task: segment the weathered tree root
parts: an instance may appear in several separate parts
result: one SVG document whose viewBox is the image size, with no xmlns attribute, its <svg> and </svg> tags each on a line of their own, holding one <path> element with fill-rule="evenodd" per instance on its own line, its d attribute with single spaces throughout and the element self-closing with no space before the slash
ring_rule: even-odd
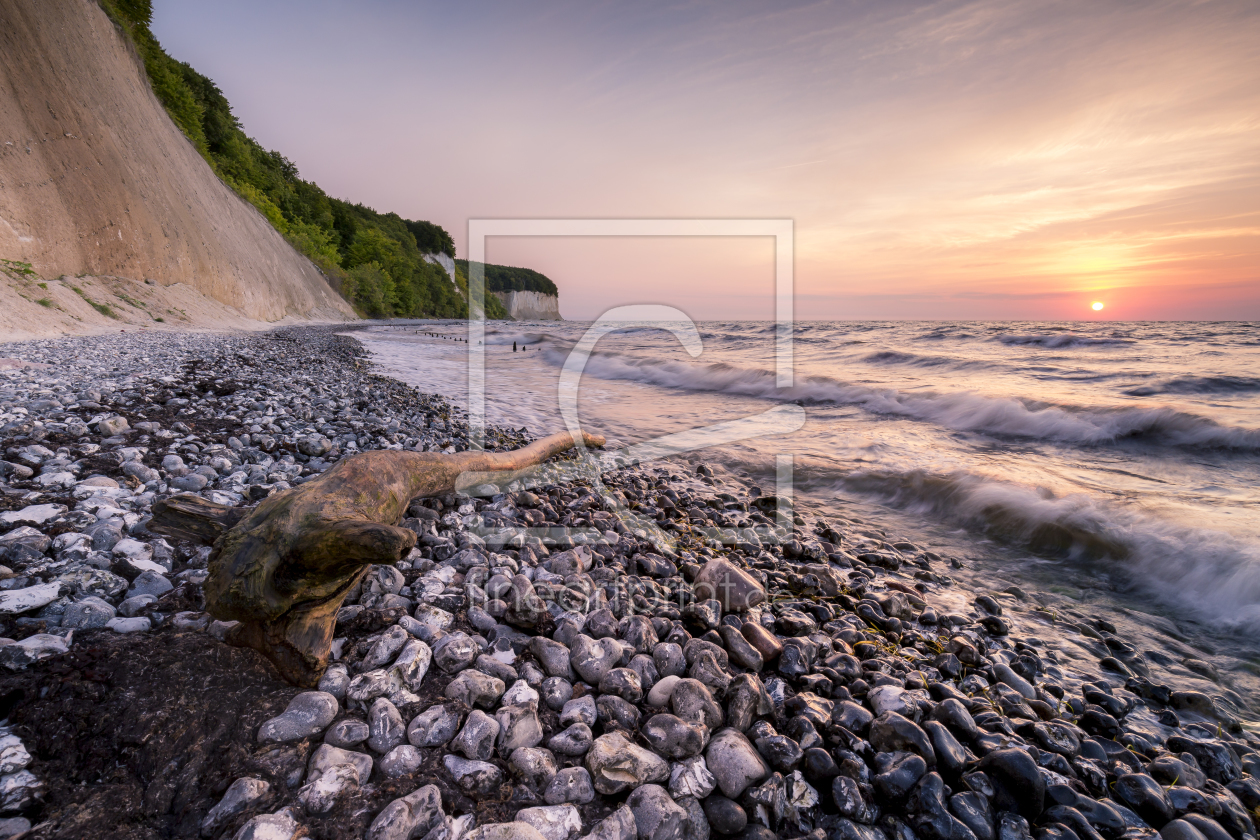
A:
<svg viewBox="0 0 1260 840">
<path fill-rule="evenodd" d="M 321 476 L 294 489 L 271 495 L 251 511 L 216 505 L 196 496 L 180 495 L 154 504 L 150 531 L 213 545 L 205 588 L 207 611 L 216 618 L 241 622 L 228 637 L 229 643 L 255 648 L 273 662 L 286 680 L 301 686 L 315 686 L 328 664 L 337 613 L 345 598 L 373 564 L 393 565 L 417 543 L 414 532 L 397 526 L 412 499 L 443 494 L 475 484 L 508 478 L 576 445 L 568 432 L 549 436 L 519 450 L 504 453 L 472 452 L 443 454 L 388 450 L 368 452 L 344 459 Z M 583 434 L 585 446 L 603 446 L 603 437 Z"/>
</svg>

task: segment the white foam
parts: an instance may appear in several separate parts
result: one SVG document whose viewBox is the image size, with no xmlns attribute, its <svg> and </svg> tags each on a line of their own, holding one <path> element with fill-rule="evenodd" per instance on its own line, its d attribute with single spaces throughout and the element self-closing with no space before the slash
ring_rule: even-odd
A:
<svg viewBox="0 0 1260 840">
<path fill-rule="evenodd" d="M 1071 542 L 1070 554 L 1102 571 L 1120 572 L 1137 588 L 1158 601 L 1187 612 L 1214 626 L 1260 630 L 1260 548 L 1224 533 L 1157 520 L 1080 494 L 1050 499 L 1035 489 L 964 472 L 951 473 L 863 471 L 848 475 L 838 480 L 838 487 L 874 496 L 881 502 L 924 515 L 965 525 L 968 529 L 1011 544 L 1026 545 L 1050 525 L 1054 531 L 1047 537 Z"/>
<path fill-rule="evenodd" d="M 1143 439 L 1164 445 L 1260 451 L 1260 430 L 1227 426 L 1209 418 L 1169 408 L 1089 408 L 1039 404 L 1014 398 L 991 397 L 968 392 L 941 393 L 923 392 L 913 393 L 846 383 L 826 377 L 811 377 L 793 388 L 778 389 L 772 371 L 739 367 L 723 363 L 695 364 L 598 353 L 591 356 L 585 371 L 600 378 L 631 380 L 665 387 L 714 392 L 776 400 L 852 405 L 876 414 L 906 417 L 926 421 L 953 430 L 1083 444 L 1105 444 L 1127 439 Z M 558 345 L 544 347 L 544 356 L 554 364 L 562 363 L 569 350 Z"/>
</svg>

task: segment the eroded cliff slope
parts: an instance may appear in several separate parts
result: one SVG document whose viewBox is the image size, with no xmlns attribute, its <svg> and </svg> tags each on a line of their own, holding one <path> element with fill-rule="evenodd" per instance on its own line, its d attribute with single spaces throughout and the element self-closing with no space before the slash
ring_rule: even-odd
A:
<svg viewBox="0 0 1260 840">
<path fill-rule="evenodd" d="M 205 298 L 206 325 L 223 325 L 235 318 L 269 322 L 285 319 L 346 319 L 355 315 L 312 263 L 294 250 L 257 210 L 222 183 L 170 119 L 153 94 L 134 50 L 94 0 L 0 0 L 0 258 L 28 262 L 42 279 L 91 275 L 176 287 Z M 6 311 L 0 315 L 0 332 L 34 332 L 87 329 L 106 316 L 73 317 L 53 299 L 40 305 L 34 289 L 21 290 L 6 276 L 1 284 Z M 57 330 L 40 330 L 40 319 Z"/>
</svg>

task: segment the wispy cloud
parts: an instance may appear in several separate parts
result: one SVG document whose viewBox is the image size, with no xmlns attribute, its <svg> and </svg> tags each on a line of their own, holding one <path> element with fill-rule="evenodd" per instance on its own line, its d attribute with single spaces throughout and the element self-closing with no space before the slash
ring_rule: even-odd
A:
<svg viewBox="0 0 1260 840">
<path fill-rule="evenodd" d="M 467 218 L 495 216 L 786 216 L 797 220 L 798 287 L 820 317 L 843 317 L 859 299 L 873 317 L 923 316 L 909 302 L 940 294 L 985 318 L 1000 301 L 1009 317 L 1074 317 L 1083 295 L 1140 287 L 1143 317 L 1179 317 L 1186 299 L 1214 299 L 1220 317 L 1260 317 L 1260 304 L 1245 289 L 1260 285 L 1260 10 L 1252 0 L 1128 3 L 1070 0 L 1052 5 L 1000 0 L 958 2 L 652 3 L 278 3 L 262 6 L 231 0 L 211 7 L 188 0 L 158 0 L 154 28 L 173 53 L 217 78 L 252 134 L 295 159 L 304 172 L 338 195 L 445 224 L 462 244 Z M 746 252 L 715 241 L 683 261 L 665 244 L 626 251 L 505 240 L 495 246 L 501 259 L 530 263 L 559 281 L 565 315 L 590 317 L 623 295 L 688 295 L 722 317 L 763 314 L 739 295 L 765 281 L 767 268 L 739 264 Z M 1137 294 L 1122 295 L 1106 311 L 1125 318 Z"/>
</svg>

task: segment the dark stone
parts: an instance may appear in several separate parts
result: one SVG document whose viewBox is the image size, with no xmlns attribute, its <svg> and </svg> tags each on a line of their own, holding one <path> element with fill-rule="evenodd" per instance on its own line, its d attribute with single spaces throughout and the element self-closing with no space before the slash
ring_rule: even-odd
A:
<svg viewBox="0 0 1260 840">
<path fill-rule="evenodd" d="M 635 732 L 639 727 L 640 714 L 637 708 L 622 698 L 615 695 L 601 695 L 596 701 L 598 719 L 606 728 L 610 726 L 631 732 Z"/>
<path fill-rule="evenodd" d="M 864 784 L 870 784 L 872 777 L 870 769 L 862 758 L 850 751 L 842 749 L 836 749 L 835 754 L 841 775 L 846 776 Z"/>
<path fill-rule="evenodd" d="M 740 674 L 732 680 L 727 690 L 727 708 L 726 723 L 731 727 L 744 731 L 750 726 L 754 718 L 760 715 L 769 713 L 774 709 L 764 686 L 755 674 Z"/>
<path fill-rule="evenodd" d="M 731 835 L 736 834 L 743 830 L 748 824 L 748 819 L 745 811 L 739 804 L 728 798 L 719 794 L 713 794 L 703 800 L 702 807 L 712 830 L 724 835 Z"/>
<path fill-rule="evenodd" d="M 1124 717 L 1128 709 L 1127 704 L 1119 698 L 1110 693 L 1110 689 L 1103 691 L 1087 685 L 1082 691 L 1082 696 L 1088 704 L 1099 706 L 1107 713 L 1117 718 Z"/>
<path fill-rule="evenodd" d="M 1225 786 L 1242 777 L 1242 770 L 1237 758 L 1228 746 L 1218 741 L 1196 739 L 1178 735 L 1168 738 L 1167 746 L 1170 751 L 1188 753 L 1193 756 L 1207 777 Z"/>
<path fill-rule="evenodd" d="M 1214 819 L 1219 823 L 1232 835 L 1236 837 L 1255 833 L 1255 827 L 1252 823 L 1251 817 L 1234 796 L 1226 789 L 1213 791 L 1209 793 L 1220 808 L 1220 812 L 1214 815 Z"/>
<path fill-rule="evenodd" d="M 906 804 L 906 810 L 910 815 L 910 823 L 922 840 L 976 840 L 975 833 L 947 810 L 944 798 L 945 787 L 942 779 L 938 773 L 930 773 L 923 777 L 911 792 Z"/>
<path fill-rule="evenodd" d="M 740 798 L 740 802 L 747 812 L 753 813 L 756 818 L 768 820 L 769 826 L 777 832 L 785 827 L 789 809 L 785 779 L 780 773 L 774 773 L 761 784 L 747 788 Z"/>
<path fill-rule="evenodd" d="M 897 815 L 886 814 L 879 820 L 878 825 L 890 840 L 919 840 L 913 829 L 906 821 Z"/>
<path fill-rule="evenodd" d="M 831 756 L 826 750 L 819 748 L 811 748 L 804 751 L 801 764 L 802 773 L 808 781 L 815 786 L 824 785 L 840 773 L 839 767 Z"/>
<path fill-rule="evenodd" d="M 1194 825 L 1185 820 L 1179 819 L 1167 823 L 1160 831 L 1160 835 L 1163 840 L 1208 840 Z"/>
<path fill-rule="evenodd" d="M 1017 814 L 1007 811 L 998 814 L 995 827 L 996 840 L 1031 840 L 1030 828 L 1027 820 Z"/>
<path fill-rule="evenodd" d="M 724 697 L 731 681 L 731 676 L 717 656 L 711 650 L 701 650 L 695 656 L 688 671 L 688 676 L 704 684 L 718 697 Z"/>
<path fill-rule="evenodd" d="M 1043 822 L 1056 822 L 1069 828 L 1082 840 L 1103 840 L 1098 832 L 1088 821 L 1081 811 L 1068 805 L 1056 805 L 1047 809 L 1042 818 Z"/>
<path fill-rule="evenodd" d="M 1081 740 L 1072 726 L 1061 721 L 1051 721 L 1044 723 L 1037 723 L 1032 730 L 1034 739 L 1042 748 L 1069 758 L 1076 756 L 1081 750 Z"/>
<path fill-rule="evenodd" d="M 929 767 L 935 765 L 936 757 L 929 738 L 921 727 L 896 712 L 885 712 L 871 724 L 869 738 L 871 745 L 879 752 L 893 752 L 907 750 L 918 753 L 925 761 Z"/>
<path fill-rule="evenodd" d="M 835 706 L 832 713 L 831 721 L 860 736 L 865 736 L 874 718 L 873 714 L 863 707 L 851 701 L 844 701 Z"/>
<path fill-rule="evenodd" d="M 803 752 L 798 743 L 785 735 L 775 735 L 758 739 L 754 742 L 758 751 L 770 766 L 783 773 L 789 773 L 796 769 L 802 758 Z"/>
<path fill-rule="evenodd" d="M 955 678 L 962 673 L 963 666 L 959 659 L 953 653 L 942 653 L 935 658 L 934 665 L 944 676 L 951 678 Z"/>
<path fill-rule="evenodd" d="M 635 788 L 626 801 L 634 817 L 639 836 L 643 840 L 679 840 L 682 835 L 682 825 L 688 814 L 672 799 L 663 787 L 653 784 L 644 784 Z"/>
<path fill-rule="evenodd" d="M 1043 810 L 1046 785 L 1035 761 L 1026 751 L 1017 748 L 998 749 L 985 756 L 978 767 L 993 781 L 996 793 L 993 805 L 1000 810 L 1016 811 L 1029 820 L 1037 818 Z"/>
<path fill-rule="evenodd" d="M 1143 771 L 1142 761 L 1130 750 L 1120 743 L 1104 738 L 1096 738 L 1095 741 L 1105 754 L 1104 764 L 1108 765 L 1118 762 L 1124 765 L 1132 771 L 1139 773 Z"/>
<path fill-rule="evenodd" d="M 662 714 L 653 715 L 641 726 L 641 731 L 648 744 L 655 752 L 669 759 L 676 760 L 698 755 L 704 747 L 705 735 L 699 727 L 690 724 L 671 714 Z"/>
<path fill-rule="evenodd" d="M 795 609 L 787 608 L 779 613 L 776 620 L 776 627 L 780 635 L 790 637 L 800 637 L 805 636 L 817 629 L 818 625 L 814 619 Z"/>
<path fill-rule="evenodd" d="M 880 830 L 872 826 L 859 824 L 843 817 L 832 822 L 829 820 L 825 836 L 827 840 L 887 840 L 886 835 Z M 815 840 L 812 836 L 809 840 Z"/>
<path fill-rule="evenodd" d="M 1076 834 L 1069 828 L 1060 823 L 1050 823 L 1039 828 L 1037 835 L 1037 840 L 1080 840 Z"/>
<path fill-rule="evenodd" d="M 717 629 L 723 639 L 725 647 L 732 662 L 739 666 L 758 673 L 764 665 L 764 659 L 762 655 L 745 637 L 740 630 L 735 627 L 727 625 L 722 625 Z"/>
<path fill-rule="evenodd" d="M 923 725 L 931 740 L 937 759 L 937 767 L 944 772 L 952 774 L 961 772 L 970 759 L 968 753 L 944 725 L 936 721 L 927 721 Z"/>
<path fill-rule="evenodd" d="M 806 718 L 816 727 L 825 728 L 832 718 L 834 706 L 833 702 L 808 692 L 802 692 L 786 702 L 785 709 L 791 716 L 800 716 Z"/>
<path fill-rule="evenodd" d="M 1133 671 L 1123 662 L 1115 657 L 1108 656 L 1100 659 L 1100 665 L 1103 670 L 1119 674 L 1127 678 L 1134 677 Z"/>
<path fill-rule="evenodd" d="M 872 792 L 869 786 L 863 785 L 848 776 L 841 775 L 834 779 L 832 785 L 833 800 L 841 816 L 862 824 L 871 824 L 879 814 L 873 800 Z"/>
<path fill-rule="evenodd" d="M 794 638 L 785 639 L 782 651 L 777 661 L 777 670 L 787 678 L 798 678 L 808 673 L 812 666 L 812 645 L 806 640 Z"/>
<path fill-rule="evenodd" d="M 994 831 L 992 814 L 988 800 L 978 792 L 968 791 L 953 795 L 948 802 L 951 813 L 971 830 L 978 840 L 994 840 Z"/>
<path fill-rule="evenodd" d="M 824 742 L 818 732 L 815 722 L 804 715 L 796 715 L 790 719 L 784 729 L 785 733 L 799 744 L 803 750 L 824 746 Z"/>
<path fill-rule="evenodd" d="M 944 724 L 966 741 L 973 741 L 979 734 L 979 730 L 973 717 L 964 704 L 958 699 L 950 697 L 940 702 L 932 712 L 932 719 Z"/>
<path fill-rule="evenodd" d="M 968 789 L 982 794 L 985 798 L 990 800 L 995 796 L 996 792 L 992 783 L 984 773 L 979 771 L 976 771 L 962 775 L 960 779 L 963 786 Z"/>
<path fill-rule="evenodd" d="M 644 694 L 638 673 L 628 668 L 612 668 L 605 673 L 599 682 L 598 688 L 602 695 L 616 695 L 631 704 L 636 704 L 642 700 Z"/>
<path fill-rule="evenodd" d="M 1078 780 L 1082 783 L 1088 793 L 1096 797 L 1105 797 L 1109 795 L 1107 773 L 1104 767 L 1099 763 L 1078 757 L 1072 763 L 1072 767 Z"/>
<path fill-rule="evenodd" d="M 619 628 L 621 638 L 632 646 L 638 653 L 650 653 L 659 641 L 654 625 L 650 619 L 641 615 L 633 615 L 621 620 Z"/>
<path fill-rule="evenodd" d="M 884 801 L 891 802 L 899 802 L 905 798 L 916 783 L 926 774 L 927 766 L 921 757 L 912 753 L 881 753 L 876 756 L 876 767 L 878 772 L 873 781 L 875 790 Z"/>
<path fill-rule="evenodd" d="M 1124 818 L 1110 802 L 1097 800 L 1082 796 L 1073 806 L 1086 820 L 1090 825 L 1103 830 L 1112 835 L 1120 834 L 1126 829 L 1126 822 Z"/>
<path fill-rule="evenodd" d="M 1254 811 L 1260 810 L 1260 783 L 1254 777 L 1246 777 L 1235 781 L 1226 786 L 1229 791 L 1235 795 L 1245 808 Z"/>
<path fill-rule="evenodd" d="M 1121 734 L 1122 730 L 1118 721 L 1100 707 L 1087 706 L 1079 721 L 1080 728 L 1093 735 L 1099 735 L 1109 739 L 1115 739 Z"/>
<path fill-rule="evenodd" d="M 1001 618 L 994 616 L 985 616 L 978 619 L 981 625 L 991 636 L 1008 636 L 1010 631 L 1008 622 Z"/>
<path fill-rule="evenodd" d="M 1194 827 L 1208 840 L 1232 840 L 1231 835 L 1215 820 L 1205 815 L 1192 813 L 1185 815 L 1178 820 L 1174 820 L 1170 825 L 1177 822 L 1184 822 Z M 1166 831 L 1168 826 L 1163 827 Z"/>
<path fill-rule="evenodd" d="M 1008 747 L 1012 740 L 1008 733 L 1003 731 L 992 733 L 986 732 L 980 736 L 973 742 L 972 746 L 975 752 L 981 756 L 985 756 L 994 751 Z"/>
<path fill-rule="evenodd" d="M 686 662 L 681 646 L 671 642 L 663 642 L 655 646 L 652 653 L 653 661 L 661 677 L 670 676 L 684 676 L 686 672 Z"/>
<path fill-rule="evenodd" d="M 1166 794 L 1175 814 L 1179 816 L 1191 813 L 1209 814 L 1215 810 L 1215 802 L 1209 803 L 1208 797 L 1191 787 L 1176 785 L 1172 785 L 1166 789 Z"/>
<path fill-rule="evenodd" d="M 1034 755 L 1039 766 L 1052 771 L 1064 777 L 1071 778 L 1075 772 L 1069 762 L 1062 756 L 1055 753 L 1038 750 Z M 1030 752 L 1037 748 L 1033 747 Z"/>
<path fill-rule="evenodd" d="M 1126 688 L 1145 699 L 1153 701 L 1160 705 L 1167 705 L 1171 702 L 1172 690 L 1166 685 L 1152 683 L 1144 677 L 1136 677 L 1126 681 Z"/>
<path fill-rule="evenodd" d="M 1049 784 L 1046 790 L 1045 806 L 1047 809 L 1056 805 L 1060 805 L 1075 806 L 1081 797 L 1076 791 L 1066 784 Z"/>
<path fill-rule="evenodd" d="M 975 598 L 973 602 L 975 605 L 989 614 L 998 616 L 1002 616 L 1002 608 L 992 596 L 986 595 L 980 595 Z"/>
<path fill-rule="evenodd" d="M 841 652 L 837 652 L 824 659 L 819 670 L 826 673 L 843 684 L 850 682 L 862 675 L 861 661 L 854 655 Z"/>
<path fill-rule="evenodd" d="M 1114 790 L 1119 800 L 1133 810 L 1138 816 L 1158 829 L 1173 819 L 1174 811 L 1163 788 L 1150 776 L 1140 773 L 1130 773 L 1119 777 L 1114 784 Z"/>
<path fill-rule="evenodd" d="M 594 639 L 607 639 L 608 636 L 617 636 L 617 618 L 613 615 L 611 610 L 596 610 L 586 617 L 586 635 Z"/>
<path fill-rule="evenodd" d="M 1102 762 L 1106 762 L 1108 759 L 1107 751 L 1103 749 L 1101 745 L 1098 741 L 1091 739 L 1082 740 L 1080 756 L 1093 761 Z"/>
</svg>

